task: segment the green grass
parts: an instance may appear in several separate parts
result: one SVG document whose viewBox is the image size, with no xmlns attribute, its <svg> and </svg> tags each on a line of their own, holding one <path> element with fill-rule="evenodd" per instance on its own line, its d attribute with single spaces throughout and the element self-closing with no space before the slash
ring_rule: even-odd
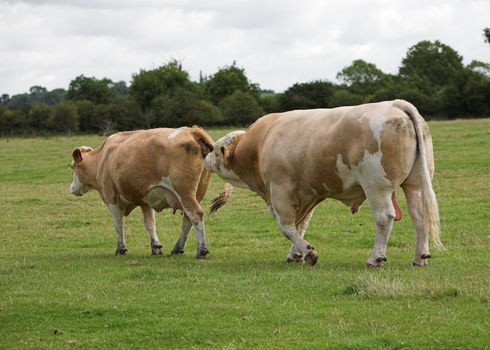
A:
<svg viewBox="0 0 490 350">
<path fill-rule="evenodd" d="M 215 215 L 205 219 L 210 254 L 207 262 L 194 259 L 196 246 L 194 234 L 189 236 L 186 254 L 175 258 L 167 255 L 180 234 L 181 215 L 165 211 L 157 217 L 158 233 L 165 250 L 165 256 L 151 256 L 148 236 L 142 224 L 142 214 L 137 210 L 126 219 L 128 255 L 115 257 L 116 237 L 109 213 L 96 193 L 92 192 L 79 199 L 68 194 L 71 177 L 69 166 L 72 148 L 82 145 L 98 146 L 103 140 L 98 136 L 0 139 L 0 325 L 0 349 L 78 348 L 182 348 L 242 349 L 255 348 L 423 349 L 489 349 L 490 343 L 490 119 L 431 123 L 436 157 L 435 189 L 439 200 L 442 225 L 442 239 L 448 250 L 443 253 L 433 252 L 429 268 L 412 268 L 415 239 L 402 194 L 397 194 L 406 218 L 396 224 L 388 246 L 388 263 L 381 269 L 366 269 L 365 265 L 374 241 L 374 225 L 366 204 L 354 217 L 348 207 L 332 200 L 318 206 L 306 237 L 318 249 L 319 261 L 315 267 L 284 262 L 290 245 L 280 232 L 261 199 L 249 191 L 236 189 L 228 205 Z M 222 189 L 223 182 L 215 176 L 203 204 L 208 207 L 211 199 Z M 209 131 L 215 140 L 229 130 L 217 129 Z"/>
</svg>

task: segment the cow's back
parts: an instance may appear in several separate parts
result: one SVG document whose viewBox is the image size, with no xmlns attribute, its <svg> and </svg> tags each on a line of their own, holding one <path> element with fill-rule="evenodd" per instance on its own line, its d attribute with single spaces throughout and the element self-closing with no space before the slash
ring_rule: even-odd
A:
<svg viewBox="0 0 490 350">
<path fill-rule="evenodd" d="M 117 133 L 108 138 L 103 148 L 98 169 L 98 174 L 106 195 L 117 201 L 117 196 L 121 196 L 126 200 L 135 204 L 140 204 L 144 196 L 148 193 L 150 186 L 158 183 L 164 179 L 178 179 L 185 180 L 189 178 L 198 182 L 202 171 L 202 158 L 199 154 L 200 148 L 190 135 L 192 128 L 183 127 L 178 129 L 160 128 L 156 129 Z"/>
</svg>

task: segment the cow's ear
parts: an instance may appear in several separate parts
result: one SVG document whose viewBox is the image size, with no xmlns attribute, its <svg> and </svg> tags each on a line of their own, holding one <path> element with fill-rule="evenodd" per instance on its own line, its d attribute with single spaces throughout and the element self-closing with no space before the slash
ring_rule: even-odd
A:
<svg viewBox="0 0 490 350">
<path fill-rule="evenodd" d="M 73 152 L 72 154 L 73 160 L 74 160 L 76 164 L 80 164 L 82 161 L 82 154 L 80 148 L 76 148 Z"/>
</svg>

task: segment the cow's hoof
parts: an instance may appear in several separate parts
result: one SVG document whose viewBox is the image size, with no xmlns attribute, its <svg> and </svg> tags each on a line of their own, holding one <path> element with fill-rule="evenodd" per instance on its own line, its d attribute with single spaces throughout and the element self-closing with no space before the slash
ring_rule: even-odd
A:
<svg viewBox="0 0 490 350">
<path fill-rule="evenodd" d="M 423 267 L 428 266 L 428 261 L 425 259 L 420 259 L 422 260 L 417 259 L 412 262 L 412 265 L 415 267 Z"/>
<path fill-rule="evenodd" d="M 417 257 L 413 259 L 412 265 L 416 267 L 421 267 L 428 266 L 428 261 L 427 259 L 431 258 L 431 255 L 427 253 L 428 254 L 422 254 L 419 259 Z"/>
<path fill-rule="evenodd" d="M 182 249 L 177 248 L 173 248 L 172 252 L 171 250 L 171 255 L 180 255 L 184 254 L 184 250 Z"/>
<path fill-rule="evenodd" d="M 205 248 L 199 251 L 198 252 L 196 256 L 197 259 L 207 259 L 207 255 L 209 254 L 209 251 Z"/>
<path fill-rule="evenodd" d="M 385 263 L 387 260 L 388 259 L 384 256 L 382 256 L 375 259 L 369 259 L 366 264 L 367 267 L 370 268 L 377 268 L 382 266 L 384 261 Z"/>
<path fill-rule="evenodd" d="M 161 255 L 163 254 L 162 250 L 163 246 L 160 244 L 155 244 L 157 245 L 153 245 L 151 246 L 152 254 L 153 255 Z"/>
<path fill-rule="evenodd" d="M 302 254 L 296 253 L 291 257 L 288 256 L 288 257 L 286 261 L 289 263 L 294 262 L 302 262 L 303 260 L 302 256 L 300 255 Z"/>
<path fill-rule="evenodd" d="M 125 248 L 119 248 L 117 249 L 116 250 L 116 256 L 125 255 L 126 255 L 127 249 Z"/>
<path fill-rule="evenodd" d="M 304 261 L 309 265 L 313 266 L 317 263 L 318 257 L 316 252 L 312 250 L 304 257 Z"/>
</svg>

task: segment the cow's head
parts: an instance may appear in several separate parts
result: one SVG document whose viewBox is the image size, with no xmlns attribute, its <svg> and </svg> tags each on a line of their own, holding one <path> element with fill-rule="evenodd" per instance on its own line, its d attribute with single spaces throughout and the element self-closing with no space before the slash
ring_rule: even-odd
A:
<svg viewBox="0 0 490 350">
<path fill-rule="evenodd" d="M 245 131 L 234 131 L 229 133 L 215 142 L 213 151 L 208 154 L 205 159 L 205 168 L 218 174 L 222 178 L 227 181 L 238 186 L 241 186 L 237 182 L 241 183 L 242 182 L 232 169 L 232 163 L 235 149 L 241 135 L 245 133 Z"/>
<path fill-rule="evenodd" d="M 86 170 L 84 166 L 84 159 L 83 154 L 94 150 L 90 147 L 86 146 L 82 146 L 74 150 L 72 154 L 73 159 L 71 165 L 73 178 L 72 182 L 70 186 L 70 193 L 76 196 L 81 196 L 86 193 L 91 189 L 88 179 Z"/>
</svg>

